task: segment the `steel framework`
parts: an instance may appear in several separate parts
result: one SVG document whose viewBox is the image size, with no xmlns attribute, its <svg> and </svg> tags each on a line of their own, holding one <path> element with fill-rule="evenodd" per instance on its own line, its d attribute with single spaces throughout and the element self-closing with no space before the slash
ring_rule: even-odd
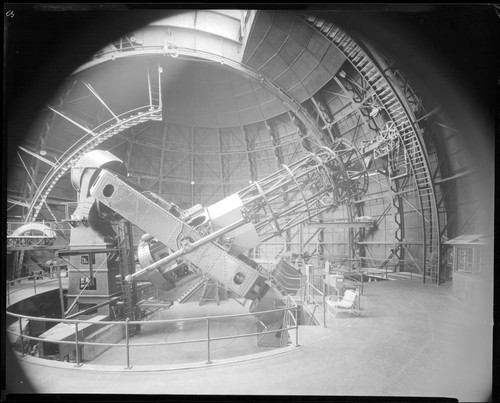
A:
<svg viewBox="0 0 500 403">
<path fill-rule="evenodd" d="M 384 72 L 384 68 L 380 67 L 380 63 L 368 49 L 364 48 L 358 43 L 346 32 L 332 23 L 324 19 L 305 15 L 304 19 L 342 52 L 375 93 L 375 97 L 387 113 L 397 129 L 401 146 L 405 150 L 409 165 L 417 186 L 420 203 L 421 220 L 424 242 L 423 258 L 424 266 L 424 283 L 428 280 L 433 283 L 439 283 L 440 279 L 441 259 L 441 250 L 440 227 L 433 179 L 423 140 L 420 138 L 418 126 L 412 117 L 412 113 L 403 100 L 401 95 L 393 83 Z"/>
</svg>

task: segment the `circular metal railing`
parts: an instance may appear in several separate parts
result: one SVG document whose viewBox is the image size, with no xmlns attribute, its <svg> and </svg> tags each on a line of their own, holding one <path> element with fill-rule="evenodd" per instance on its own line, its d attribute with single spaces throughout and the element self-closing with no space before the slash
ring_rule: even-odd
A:
<svg viewBox="0 0 500 403">
<path fill-rule="evenodd" d="M 30 354 L 29 342 L 46 343 L 52 343 L 69 346 L 66 350 L 67 354 L 63 357 L 56 357 L 60 360 L 70 360 L 69 356 L 74 356 L 74 364 L 77 368 L 83 365 L 82 350 L 85 346 L 106 347 L 119 347 L 125 350 L 123 358 L 125 369 L 131 369 L 133 365 L 130 358 L 130 349 L 142 347 L 159 347 L 185 344 L 206 343 L 205 358 L 205 364 L 212 364 L 211 354 L 213 350 L 211 344 L 217 341 L 265 335 L 265 334 L 276 333 L 294 331 L 293 344 L 298 348 L 299 342 L 298 307 L 292 299 L 287 298 L 287 307 L 263 312 L 198 317 L 192 318 L 139 321 L 133 321 L 128 319 L 120 321 L 94 321 L 70 319 L 43 318 L 18 314 L 7 311 L 8 320 L 13 322 L 6 331 L 11 337 L 11 344 L 17 347 L 17 351 L 23 356 Z M 131 342 L 131 331 L 132 327 L 151 323 L 165 325 L 172 324 L 189 323 L 204 322 L 206 326 L 206 337 L 195 339 L 154 342 Z M 265 329 L 261 331 L 242 334 L 233 334 L 215 337 L 211 335 L 214 321 L 226 320 L 280 312 L 284 313 L 283 326 L 277 330 L 269 330 Z M 71 336 L 72 340 L 60 340 L 43 337 L 36 337 L 24 334 L 23 329 L 23 321 L 53 323 L 70 325 L 74 330 Z M 121 341 L 116 343 L 87 341 L 83 337 L 83 327 L 89 324 L 100 326 L 117 326 L 122 327 L 124 336 Z M 114 370 L 118 365 L 109 365 Z M 163 365 L 155 361 L 155 365 Z M 13 343 L 12 337 L 17 338 Z M 14 331 L 16 321 L 18 325 Z"/>
</svg>

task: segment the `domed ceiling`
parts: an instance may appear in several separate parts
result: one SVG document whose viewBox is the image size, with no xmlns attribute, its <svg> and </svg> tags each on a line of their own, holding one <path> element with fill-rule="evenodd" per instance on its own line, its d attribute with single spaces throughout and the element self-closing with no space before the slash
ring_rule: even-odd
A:
<svg viewBox="0 0 500 403">
<path fill-rule="evenodd" d="M 189 126 L 217 128 L 240 126 L 263 121 L 284 113 L 286 109 L 282 102 L 255 81 L 229 69 L 209 62 L 197 62 L 173 59 L 166 62 L 162 60 L 161 64 L 164 73 L 162 90 L 164 99 L 164 120 L 169 123 Z"/>
<path fill-rule="evenodd" d="M 242 189 L 251 181 L 257 180 L 298 159 L 313 148 L 328 145 L 341 136 L 360 149 L 380 136 L 389 121 L 387 92 L 376 92 L 369 68 L 354 64 L 362 57 L 348 59 L 350 47 L 341 49 L 332 39 L 338 30 L 334 24 L 317 18 L 307 19 L 305 14 L 242 10 L 200 10 L 190 11 L 157 21 L 114 40 L 66 79 L 23 141 L 20 157 L 14 164 L 9 177 L 9 191 L 14 206 L 9 212 L 23 215 L 54 166 L 64 165 L 66 169 L 52 179 L 45 198 L 39 198 L 40 218 L 63 217 L 66 213 L 65 206 L 76 199 L 68 177 L 72 159 L 65 159 L 69 152 L 75 158 L 83 152 L 95 147 L 110 150 L 129 166 L 130 179 L 186 209 L 197 203 L 206 205 Z M 370 162 L 370 185 L 367 196 L 351 207 L 356 214 L 378 217 L 377 226 L 364 241 L 371 256 L 370 264 L 386 260 L 400 218 L 397 214 L 404 215 L 405 238 L 412 242 L 410 255 L 418 258 L 422 252 L 419 246 L 425 238 L 417 184 L 402 152 L 391 161 L 386 157 Z M 446 155 L 446 150 L 461 149 L 449 133 L 455 129 L 441 126 L 444 136 L 431 136 L 428 156 L 435 180 L 442 179 L 441 170 L 451 177 L 467 172 L 467 159 Z M 401 74 L 388 65 L 384 74 L 392 80 L 392 91 L 396 88 L 407 112 L 419 117 L 422 128 L 434 112 L 424 109 Z M 336 228 L 327 240 L 335 253 L 347 255 L 354 244 L 344 228 Z M 450 182 L 450 189 L 436 188 L 437 196 L 448 198 L 441 206 L 459 199 L 461 206 L 474 204 Z M 452 224 L 462 228 L 468 221 L 469 207 L 456 207 L 464 210 Z M 352 213 L 342 208 L 329 218 L 346 218 Z M 391 167 L 398 164 L 401 170 L 395 180 Z M 396 208 L 394 200 L 401 193 L 405 199 Z M 432 144 L 432 137 L 442 142 L 440 150 Z M 434 133 L 426 126 L 426 133 Z"/>
</svg>

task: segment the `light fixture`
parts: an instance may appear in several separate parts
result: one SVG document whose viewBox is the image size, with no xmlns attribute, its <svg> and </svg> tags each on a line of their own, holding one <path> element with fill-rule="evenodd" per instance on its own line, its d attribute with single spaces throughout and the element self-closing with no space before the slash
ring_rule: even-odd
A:
<svg viewBox="0 0 500 403">
<path fill-rule="evenodd" d="M 40 150 L 39 153 L 41 156 L 44 156 L 48 153 L 44 150 Z"/>
<path fill-rule="evenodd" d="M 190 185 L 194 185 L 195 183 L 196 182 L 192 180 L 190 183 L 192 184 Z"/>
<path fill-rule="evenodd" d="M 345 78 L 346 77 L 346 73 L 342 70 L 340 70 L 338 74 L 341 78 Z"/>
</svg>

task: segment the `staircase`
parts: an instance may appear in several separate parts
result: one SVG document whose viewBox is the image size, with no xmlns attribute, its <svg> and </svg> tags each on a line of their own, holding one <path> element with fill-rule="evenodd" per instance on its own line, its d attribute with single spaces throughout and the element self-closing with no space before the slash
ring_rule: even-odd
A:
<svg viewBox="0 0 500 403">
<path fill-rule="evenodd" d="M 317 17 L 306 16 L 306 21 L 327 38 L 342 52 L 376 93 L 378 99 L 386 110 L 390 118 L 396 127 L 401 144 L 405 151 L 417 186 L 420 202 L 424 243 L 424 259 L 425 264 L 423 282 L 426 283 L 426 278 L 433 283 L 439 283 L 440 251 L 439 224 L 436 200 L 431 173 L 423 145 L 398 94 L 382 71 L 358 44 L 345 32 L 330 22 Z"/>
<path fill-rule="evenodd" d="M 212 279 L 207 279 L 203 285 L 203 289 L 199 303 L 200 306 L 207 302 L 214 301 L 219 305 L 221 300 L 227 300 L 228 296 L 227 288 L 226 289 L 216 281 Z"/>
<path fill-rule="evenodd" d="M 108 121 L 92 130 L 95 134 L 89 139 L 88 136 L 82 137 L 82 141 L 75 144 L 60 157 L 59 163 L 54 165 L 45 176 L 33 198 L 30 205 L 27 216 L 27 221 L 35 221 L 48 196 L 61 177 L 84 155 L 106 140 L 125 130 L 144 122 L 151 120 L 156 120 L 161 121 L 162 117 L 161 109 L 148 110 L 150 105 L 127 112 L 119 116 L 119 121 L 112 124 Z"/>
</svg>

